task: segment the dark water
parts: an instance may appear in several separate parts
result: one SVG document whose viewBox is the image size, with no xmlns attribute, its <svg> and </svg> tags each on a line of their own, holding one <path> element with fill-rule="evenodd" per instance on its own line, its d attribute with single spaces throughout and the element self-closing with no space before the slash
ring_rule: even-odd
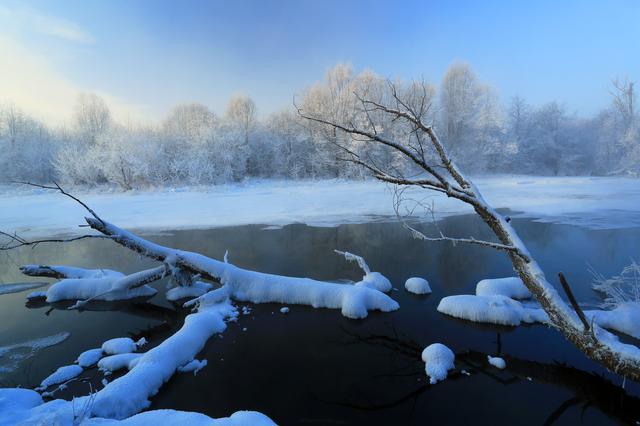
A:
<svg viewBox="0 0 640 426">
<path fill-rule="evenodd" d="M 239 266 L 273 273 L 327 279 L 360 279 L 358 268 L 333 253 L 334 247 L 363 255 L 373 269 L 386 275 L 398 290 L 390 294 L 402 307 L 394 313 L 373 312 L 366 320 L 348 320 L 337 311 L 292 305 L 289 315 L 279 313 L 280 304 L 251 305 L 253 311 L 231 324 L 221 337 L 213 337 L 198 358 L 206 358 L 210 364 L 197 374 L 176 374 L 153 399 L 152 409 L 167 408 L 198 411 L 217 418 L 242 409 L 260 410 L 280 424 L 357 424 L 378 425 L 491 423 L 498 424 L 631 424 L 640 419 L 640 385 L 628 382 L 622 391 L 620 378 L 605 372 L 565 341 L 557 332 L 540 325 L 513 328 L 475 324 L 447 317 L 435 311 L 439 300 L 445 295 L 471 293 L 479 279 L 512 275 L 506 256 L 488 249 L 415 241 L 397 223 L 377 223 L 323 228 L 294 225 L 275 230 L 249 226 L 199 231 L 184 231 L 147 236 L 150 240 L 220 258 L 228 248 L 230 260 Z M 178 328 L 187 313 L 163 299 L 164 283 L 155 283 L 161 293 L 147 301 L 93 304 L 90 311 L 64 311 L 65 305 L 24 304 L 26 292 L 0 296 L 0 346 L 66 331 L 72 336 L 63 343 L 37 352 L 33 357 L 21 361 L 16 372 L 0 372 L 0 386 L 35 386 L 58 366 L 71 363 L 81 351 L 99 346 L 106 339 L 123 336 L 146 337 L 152 347 Z M 640 229 L 597 230 L 516 220 L 514 225 L 551 280 L 563 270 L 581 301 L 595 303 L 599 299 L 590 289 L 590 267 L 605 275 L 615 274 L 637 254 Z M 35 248 L 0 254 L 0 282 L 26 281 L 16 269 L 22 263 L 42 263 L 109 268 L 132 272 L 154 264 L 108 241 L 84 241 L 73 244 Z M 420 356 L 421 349 L 434 342 L 442 342 L 456 352 L 456 365 L 472 375 L 453 374 L 447 381 L 429 387 Z M 445 220 L 442 226 L 450 235 L 488 237 L 475 217 L 456 217 Z M 428 277 L 434 293 L 424 296 L 406 293 L 402 284 L 410 276 Z M 486 354 L 503 356 L 508 369 L 501 371 L 486 365 Z M 87 394 L 88 382 L 76 382 L 58 396 Z M 96 388 L 102 376 L 95 369 L 84 374 Z"/>
</svg>

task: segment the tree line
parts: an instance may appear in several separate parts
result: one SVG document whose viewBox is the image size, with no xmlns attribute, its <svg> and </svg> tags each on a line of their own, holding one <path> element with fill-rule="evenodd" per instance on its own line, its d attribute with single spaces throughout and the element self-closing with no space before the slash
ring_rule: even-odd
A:
<svg viewBox="0 0 640 426">
<path fill-rule="evenodd" d="M 125 190 L 148 187 L 227 183 L 250 177 L 298 179 L 307 178 L 361 178 L 366 175 L 362 169 L 341 161 L 339 147 L 350 146 L 346 135 L 327 131 L 326 126 L 316 125 L 301 118 L 293 106 L 260 118 L 255 103 L 247 96 L 233 96 L 221 116 L 199 103 L 177 105 L 162 122 L 153 124 L 121 123 L 114 119 L 105 101 L 95 94 L 83 94 L 78 97 L 70 125 L 56 128 L 46 125 L 13 105 L 0 108 L 0 181 L 26 180 L 38 182 L 58 181 L 68 185 L 113 185 Z M 640 118 L 635 107 L 636 95 L 633 82 L 626 79 L 613 80 L 610 90 L 611 103 L 593 117 L 580 117 L 556 101 L 534 107 L 518 95 L 505 104 L 501 103 L 494 88 L 481 82 L 468 64 L 452 64 L 438 86 L 422 81 L 400 84 L 403 99 L 417 102 L 457 163 L 470 173 L 509 173 L 545 175 L 640 175 Z M 388 81 L 370 71 L 355 73 L 349 65 L 339 64 L 327 72 L 324 79 L 305 90 L 295 101 L 296 107 L 344 122 L 371 119 L 353 113 L 353 93 L 364 93 L 373 98 L 388 95 Z M 367 150 L 381 166 L 407 167 L 404 163 L 395 165 L 394 152 Z M 380 134 L 389 133 L 399 140 L 397 125 L 376 121 Z"/>
</svg>

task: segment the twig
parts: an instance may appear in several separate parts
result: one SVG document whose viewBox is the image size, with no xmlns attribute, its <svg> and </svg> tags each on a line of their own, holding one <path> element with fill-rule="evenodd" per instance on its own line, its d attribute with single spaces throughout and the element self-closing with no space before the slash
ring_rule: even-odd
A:
<svg viewBox="0 0 640 426">
<path fill-rule="evenodd" d="M 582 309 L 577 302 L 569 285 L 563 273 L 561 271 L 558 275 L 561 284 L 573 308 L 576 312 L 578 316 L 583 324 L 585 332 L 588 332 L 591 328 L 584 313 Z"/>
</svg>

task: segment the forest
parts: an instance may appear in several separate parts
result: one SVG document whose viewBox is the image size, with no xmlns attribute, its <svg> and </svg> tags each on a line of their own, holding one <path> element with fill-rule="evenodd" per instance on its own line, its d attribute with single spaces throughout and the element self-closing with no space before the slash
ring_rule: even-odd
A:
<svg viewBox="0 0 640 426">
<path fill-rule="evenodd" d="M 199 103 L 187 103 L 175 106 L 160 123 L 120 122 L 115 120 L 105 100 L 93 93 L 80 94 L 67 126 L 50 127 L 16 105 L 2 105 L 0 111 L 0 181 L 60 182 L 66 185 L 87 187 L 105 185 L 123 190 L 186 185 L 208 185 L 239 181 L 248 178 L 311 179 L 331 178 L 360 179 L 368 175 L 361 167 L 340 163 L 340 148 L 349 144 L 348 136 L 333 132 L 302 118 L 298 110 L 311 110 L 328 118 L 348 114 L 346 103 L 354 92 L 369 94 L 384 93 L 388 80 L 368 70 L 356 73 L 350 65 L 338 64 L 327 72 L 325 78 L 294 97 L 292 104 L 277 112 L 262 116 L 251 97 L 239 95 L 230 99 L 224 112 L 218 113 Z M 460 166 L 471 174 L 524 174 L 558 176 L 581 175 L 638 175 L 640 171 L 640 117 L 636 109 L 634 83 L 626 78 L 614 78 L 609 85 L 610 104 L 592 117 L 581 117 L 556 100 L 537 107 L 517 96 L 509 100 L 500 99 L 496 88 L 482 82 L 469 64 L 455 62 L 449 67 L 439 86 L 425 81 L 396 84 L 402 87 L 404 98 L 411 98 L 414 90 L 425 94 L 424 115 Z M 376 160 L 392 167 L 407 167 L 387 153 L 381 153 Z M 378 131 L 392 133 L 393 125 Z"/>
</svg>

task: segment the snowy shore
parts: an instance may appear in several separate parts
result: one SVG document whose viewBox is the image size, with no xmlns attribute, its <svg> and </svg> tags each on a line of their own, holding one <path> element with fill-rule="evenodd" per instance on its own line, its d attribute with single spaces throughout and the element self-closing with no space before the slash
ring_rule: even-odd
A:
<svg viewBox="0 0 640 426">
<path fill-rule="evenodd" d="M 310 181 L 251 180 L 239 184 L 204 187 L 124 192 L 73 191 L 103 217 L 128 228 L 147 231 L 204 228 L 251 224 L 259 224 L 280 226 L 292 223 L 304 223 L 315 226 L 332 226 L 343 223 L 359 223 L 388 218 L 395 220 L 392 205 L 392 188 L 377 181 L 352 181 L 332 180 Z M 542 221 L 573 224 L 593 228 L 619 228 L 640 226 L 640 179 L 622 178 L 502 176 L 474 178 L 488 201 L 498 208 L 510 208 L 516 217 L 529 217 Z M 55 192 L 33 188 L 4 186 L 0 188 L 0 229 L 29 236 L 83 232 L 77 225 L 81 223 L 86 212 L 71 200 Z M 470 213 L 470 209 L 457 201 L 423 190 L 411 194 L 435 205 L 437 215 L 442 216 Z"/>
</svg>

